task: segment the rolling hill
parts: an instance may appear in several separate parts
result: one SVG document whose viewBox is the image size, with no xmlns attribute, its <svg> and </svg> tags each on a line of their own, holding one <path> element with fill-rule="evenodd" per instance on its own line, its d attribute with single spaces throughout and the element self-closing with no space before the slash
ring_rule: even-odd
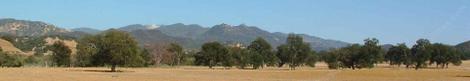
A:
<svg viewBox="0 0 470 81">
<path fill-rule="evenodd" d="M 248 26 L 244 24 L 238 25 L 239 26 L 234 26 L 226 24 L 220 24 L 209 28 L 205 28 L 198 25 L 186 25 L 179 23 L 180 24 L 175 24 L 167 26 L 162 26 L 156 29 L 166 32 L 167 35 L 172 36 L 190 39 L 194 41 L 199 44 L 193 44 L 196 45 L 200 45 L 205 42 L 214 41 L 218 41 L 224 43 L 241 43 L 247 45 L 252 41 L 258 37 L 261 37 L 267 40 L 273 46 L 277 46 L 285 43 L 288 35 L 289 34 L 277 32 L 273 33 L 263 30 L 255 26 Z M 309 42 L 312 46 L 313 49 L 318 50 L 327 50 L 331 48 L 335 48 L 344 47 L 350 44 L 345 42 L 334 40 L 325 39 L 318 37 L 312 36 L 304 34 L 300 34 L 304 39 L 304 41 Z"/>
<path fill-rule="evenodd" d="M 468 59 L 466 60 L 470 59 L 470 41 L 465 41 L 467 42 L 463 42 L 456 45 L 455 48 L 464 54 L 463 57 L 463 59 Z"/>
<path fill-rule="evenodd" d="M 59 28 L 51 24 L 46 23 L 39 21 L 29 21 L 25 20 L 7 19 L 0 19 L 0 32 L 5 34 L 9 34 L 17 36 L 40 36 L 54 34 L 60 33 L 64 33 L 71 32 L 64 29 L 60 28 Z"/>
<path fill-rule="evenodd" d="M 3 39 L 0 39 L 0 47 L 4 52 L 18 54 L 24 54 L 24 52 L 23 52 L 19 49 L 14 46 L 14 45 L 7 41 Z"/>
</svg>

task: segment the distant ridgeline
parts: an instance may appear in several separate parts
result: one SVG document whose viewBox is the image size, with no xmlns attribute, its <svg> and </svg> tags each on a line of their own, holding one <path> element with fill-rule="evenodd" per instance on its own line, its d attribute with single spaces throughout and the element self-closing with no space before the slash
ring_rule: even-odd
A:
<svg viewBox="0 0 470 81">
<path fill-rule="evenodd" d="M 261 37 L 268 41 L 273 47 L 280 45 L 286 42 L 287 34 L 278 32 L 271 33 L 253 26 L 248 26 L 244 24 L 234 26 L 226 24 L 222 24 L 216 25 L 212 27 L 205 27 L 195 24 L 191 24 L 187 25 L 180 23 L 168 25 L 149 25 L 135 24 L 117 28 L 120 30 L 129 32 L 138 41 L 141 46 L 153 44 L 172 43 L 177 43 L 182 45 L 183 47 L 191 49 L 198 49 L 203 43 L 212 41 L 216 41 L 221 42 L 225 44 L 240 44 L 245 46 L 258 37 Z M 84 28 L 77 28 L 69 30 L 62 28 L 56 27 L 55 25 L 39 21 L 18 20 L 9 18 L 5 19 L 0 19 L 0 36 L 12 36 L 32 39 L 40 37 L 40 38 L 53 37 L 58 37 L 61 39 L 68 39 L 75 40 L 79 38 L 84 35 L 88 35 L 100 33 L 103 30 L 97 30 L 97 29 L 82 27 Z M 350 43 L 334 40 L 325 39 L 317 37 L 304 34 L 299 34 L 304 38 L 305 42 L 309 43 L 313 49 L 318 51 L 344 47 L 350 45 Z M 464 44 L 456 45 L 463 50 L 467 50 L 465 46 L 468 46 L 468 44 Z M 32 50 L 30 49 L 21 49 L 24 50 Z"/>
<path fill-rule="evenodd" d="M 237 26 L 233 26 L 225 24 L 216 25 L 210 28 L 208 27 L 204 27 L 195 24 L 187 25 L 180 23 L 176 24 L 168 25 L 146 25 L 136 24 L 130 25 L 123 27 L 117 28 L 120 30 L 126 31 L 132 34 L 135 38 L 142 45 L 157 43 L 178 43 L 188 48 L 197 49 L 205 42 L 212 41 L 216 41 L 221 42 L 227 44 L 234 44 L 239 43 L 243 45 L 247 45 L 251 41 L 258 37 L 264 38 L 271 44 L 275 47 L 286 42 L 287 34 L 278 32 L 272 33 L 258 28 L 254 26 L 249 26 L 242 24 Z M 33 21 L 10 19 L 0 19 L 0 35 L 8 35 L 20 37 L 24 37 L 57 36 L 67 38 L 71 38 L 75 39 L 88 34 L 96 34 L 102 31 L 90 28 L 78 28 L 69 30 L 57 27 L 51 24 L 39 21 Z M 318 50 L 326 50 L 331 48 L 335 48 L 344 47 L 350 44 L 342 41 L 323 39 L 318 37 L 302 34 L 306 42 L 310 43 L 313 49 Z"/>
</svg>

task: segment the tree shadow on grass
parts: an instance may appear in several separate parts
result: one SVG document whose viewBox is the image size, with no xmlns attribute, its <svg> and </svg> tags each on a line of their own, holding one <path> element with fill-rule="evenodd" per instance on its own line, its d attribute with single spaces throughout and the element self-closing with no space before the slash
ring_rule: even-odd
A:
<svg viewBox="0 0 470 81">
<path fill-rule="evenodd" d="M 243 68 L 227 68 L 217 67 L 209 68 L 203 67 L 205 68 L 183 68 L 181 69 L 188 70 L 248 70 L 246 71 L 255 70 L 275 70 L 288 71 L 292 69 L 286 68 L 260 68 L 256 69 L 248 67 L 246 68 L 241 69 Z"/>
<path fill-rule="evenodd" d="M 70 70 L 68 71 L 73 71 L 86 72 L 105 72 L 108 73 L 106 72 L 113 73 L 111 70 L 97 70 L 83 69 L 72 69 L 74 70 Z M 128 72 L 133 72 L 135 71 L 131 71 L 119 70 L 114 71 L 117 73 Z"/>
<path fill-rule="evenodd" d="M 458 75 L 454 77 L 459 77 L 470 78 L 470 75 Z"/>
</svg>

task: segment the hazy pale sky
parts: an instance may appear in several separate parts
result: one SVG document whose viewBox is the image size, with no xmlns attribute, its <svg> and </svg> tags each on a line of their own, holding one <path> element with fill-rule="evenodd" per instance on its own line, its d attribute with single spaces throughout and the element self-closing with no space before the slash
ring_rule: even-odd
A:
<svg viewBox="0 0 470 81">
<path fill-rule="evenodd" d="M 115 27 L 120 27 L 132 24 L 171 24 L 175 23 L 198 24 L 208 27 L 222 23 L 226 23 L 234 25 L 245 24 L 253 26 L 257 26 L 270 32 L 301 33 L 322 37 L 323 38 L 339 40 L 354 43 L 362 43 L 362 40 L 369 37 L 375 37 L 379 39 L 382 44 L 387 43 L 394 44 L 402 42 L 409 44 L 414 44 L 414 41 L 420 38 L 427 38 L 434 42 L 440 42 L 453 45 L 470 39 L 470 0 L 164 0 L 62 0 L 5 0 L 0 2 L 0 18 L 12 18 L 47 22 L 65 28 L 87 27 L 99 29 L 105 29 Z"/>
</svg>

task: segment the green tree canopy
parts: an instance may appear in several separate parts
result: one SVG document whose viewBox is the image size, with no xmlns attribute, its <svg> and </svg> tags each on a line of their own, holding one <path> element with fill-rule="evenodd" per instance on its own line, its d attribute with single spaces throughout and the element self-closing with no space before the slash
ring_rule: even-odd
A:
<svg viewBox="0 0 470 81">
<path fill-rule="evenodd" d="M 287 39 L 287 43 L 278 47 L 278 53 L 277 55 L 281 62 L 280 61 L 280 66 L 281 66 L 285 63 L 289 63 L 289 67 L 292 69 L 294 69 L 299 66 L 302 65 L 307 62 L 314 51 L 311 48 L 309 43 L 305 43 L 300 35 L 293 34 L 289 34 Z"/>
<path fill-rule="evenodd" d="M 378 45 L 379 42 L 380 41 L 375 38 L 369 38 L 364 40 L 364 45 L 360 48 L 362 49 L 361 52 L 358 57 L 359 63 L 359 67 L 366 67 L 370 68 L 374 67 L 374 64 L 376 64 L 382 61 L 383 59 L 383 52 L 382 48 Z"/>
<path fill-rule="evenodd" d="M 54 43 L 50 48 L 50 49 L 53 53 L 52 54 L 52 58 L 55 65 L 60 66 L 70 66 L 71 62 L 71 49 L 67 46 L 66 46 L 64 42 L 60 41 L 58 41 Z"/>
<path fill-rule="evenodd" d="M 252 42 L 251 43 L 248 47 L 247 49 L 252 52 L 250 53 L 254 55 L 250 55 L 252 59 L 251 65 L 256 69 L 265 64 L 267 64 L 269 66 L 274 66 L 277 62 L 277 58 L 275 54 L 273 53 L 271 45 L 264 39 L 260 37 L 257 38 L 257 39 Z"/>
<path fill-rule="evenodd" d="M 399 43 L 401 44 L 397 44 L 396 46 L 392 46 L 389 50 L 385 56 L 386 60 L 390 62 L 388 63 L 391 65 L 396 65 L 400 66 L 402 64 L 409 65 L 409 64 L 411 60 L 409 58 L 411 52 L 409 48 L 403 43 Z"/>
<path fill-rule="evenodd" d="M 93 56 L 97 54 L 99 50 L 97 47 L 97 42 L 100 41 L 98 37 L 97 36 L 93 36 L 89 35 L 91 36 L 84 36 L 80 39 L 79 40 L 77 46 L 77 55 L 75 56 L 76 60 L 75 62 L 75 66 L 86 67 L 93 66 L 97 66 L 93 63 L 94 61 Z"/>
<path fill-rule="evenodd" d="M 197 54 L 199 54 L 199 58 L 196 58 L 197 62 L 202 62 L 204 66 L 205 65 L 210 67 L 208 68 L 211 68 L 222 62 L 222 60 L 227 60 L 223 58 L 229 57 L 231 56 L 225 55 L 229 53 L 228 52 L 227 48 L 226 48 L 221 44 L 217 42 L 209 42 L 204 44 L 203 43 L 201 51 Z"/>
<path fill-rule="evenodd" d="M 413 46 L 411 50 L 412 52 L 412 56 L 413 64 L 415 65 L 415 69 L 418 70 L 420 68 L 426 67 L 427 64 L 425 62 L 431 57 L 432 49 L 430 41 L 426 39 L 420 39 L 418 40 L 417 40 L 415 45 Z"/>
<path fill-rule="evenodd" d="M 97 40 L 95 44 L 94 44 L 98 50 L 97 54 L 93 56 L 94 62 L 95 64 L 100 65 L 111 65 L 111 71 L 113 72 L 117 71 L 114 69 L 118 66 L 116 65 L 125 66 L 142 66 L 144 65 L 146 61 L 144 59 L 141 54 L 142 54 L 141 50 L 138 46 L 136 41 L 127 33 L 126 32 L 113 29 L 111 29 L 101 34 L 97 35 Z"/>
<path fill-rule="evenodd" d="M 429 61 L 431 62 L 428 64 L 434 64 L 438 67 L 440 66 L 442 68 L 448 67 L 448 64 L 451 63 L 455 65 L 460 65 L 461 63 L 461 56 L 455 48 L 451 46 L 439 43 L 436 43 L 432 44 L 432 52 Z"/>
</svg>

